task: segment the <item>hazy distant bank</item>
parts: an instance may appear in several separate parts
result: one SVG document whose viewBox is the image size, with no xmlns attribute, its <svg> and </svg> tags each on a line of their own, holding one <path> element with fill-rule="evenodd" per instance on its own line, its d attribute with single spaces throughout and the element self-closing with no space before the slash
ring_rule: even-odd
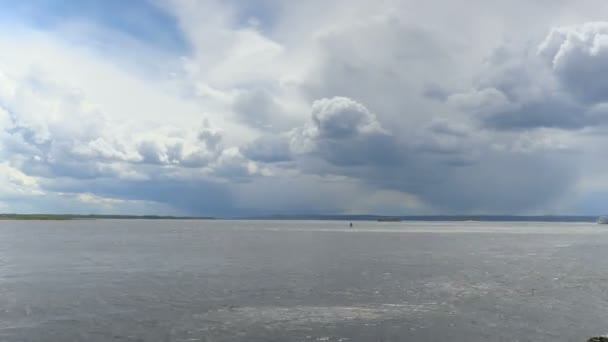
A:
<svg viewBox="0 0 608 342">
<path fill-rule="evenodd" d="M 533 216 L 503 215 L 426 215 L 398 216 L 376 215 L 271 215 L 267 216 L 247 217 L 243 219 L 258 220 L 332 220 L 355 221 L 384 221 L 388 222 L 395 221 L 455 221 L 459 222 L 466 221 L 495 222 L 597 222 L 598 216 L 543 215 Z"/>
<path fill-rule="evenodd" d="M 169 216 L 147 215 L 85 215 L 63 214 L 0 214 L 0 220 L 76 220 L 99 219 L 153 219 L 174 220 L 197 219 L 203 220 L 214 219 L 211 217 L 201 217 Z"/>
<path fill-rule="evenodd" d="M 491 222 L 596 222 L 599 216 L 563 216 L 557 215 L 535 216 L 493 215 L 428 215 L 406 216 L 362 215 L 277 215 L 242 217 L 220 217 L 198 216 L 177 216 L 155 215 L 102 215 L 92 214 L 88 215 L 68 214 L 0 214 L 0 220 L 75 220 L 98 219 L 144 219 L 148 220 L 152 219 L 169 220 L 209 220 L 213 219 L 218 220 L 225 219 L 248 220 L 315 220 L 338 221 L 382 221 L 387 222 L 410 221 L 452 221 L 459 222 L 468 221 Z"/>
</svg>

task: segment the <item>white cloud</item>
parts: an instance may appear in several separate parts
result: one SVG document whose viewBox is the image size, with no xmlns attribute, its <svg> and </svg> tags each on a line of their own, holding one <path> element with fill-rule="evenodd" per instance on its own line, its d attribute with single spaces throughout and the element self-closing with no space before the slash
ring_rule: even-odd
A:
<svg viewBox="0 0 608 342">
<path fill-rule="evenodd" d="M 0 154 L 6 162 L 0 177 L 13 194 L 44 196 L 39 205 L 48 207 L 50 198 L 92 206 L 141 208 L 155 202 L 161 209 L 204 214 L 282 211 L 376 211 L 386 208 L 415 212 L 527 212 L 555 208 L 555 200 L 577 191 L 580 169 L 600 152 L 588 148 L 601 141 L 598 135 L 608 117 L 605 109 L 608 33 L 607 24 L 588 20 L 608 5 L 590 0 L 575 5 L 561 0 L 551 6 L 520 0 L 498 4 L 475 0 L 462 3 L 352 0 L 291 2 L 269 1 L 266 15 L 247 16 L 247 7 L 237 1 L 158 0 L 176 20 L 189 47 L 177 53 L 155 49 L 111 28 L 97 27 L 85 22 L 69 22 L 52 32 L 13 27 L 0 35 Z"/>
<path fill-rule="evenodd" d="M 10 166 L 8 162 L 0 163 L 0 183 L 2 184 L 0 192 L 0 198 L 3 198 L 21 195 L 25 195 L 29 196 L 36 195 L 43 195 L 44 193 L 40 188 L 36 179 L 27 175 L 17 168 Z"/>
<path fill-rule="evenodd" d="M 608 100 L 608 80 L 600 75 L 608 74 L 608 22 L 590 22 L 580 25 L 554 28 L 539 47 L 539 53 L 547 62 L 557 75 L 563 87 L 567 89 L 583 101 L 600 102 Z"/>
<path fill-rule="evenodd" d="M 472 111 L 493 114 L 516 109 L 516 104 L 511 103 L 504 93 L 497 89 L 492 87 L 479 89 L 474 89 L 467 93 L 459 93 L 451 95 L 447 98 L 449 104 L 467 111 Z"/>
</svg>

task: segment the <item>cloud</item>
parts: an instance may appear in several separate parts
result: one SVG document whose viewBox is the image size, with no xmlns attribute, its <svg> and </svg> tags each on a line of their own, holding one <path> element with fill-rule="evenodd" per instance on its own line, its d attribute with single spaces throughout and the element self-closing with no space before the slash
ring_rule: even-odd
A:
<svg viewBox="0 0 608 342">
<path fill-rule="evenodd" d="M 174 178 L 161 175 L 149 180 L 133 180 L 99 179 L 94 182 L 85 182 L 72 179 L 65 179 L 59 180 L 45 179 L 41 185 L 45 190 L 57 193 L 73 193 L 77 194 L 86 193 L 99 197 L 124 201 L 144 201 L 162 204 L 165 212 L 170 212 L 191 215 L 225 215 L 230 213 L 234 207 L 230 192 L 220 183 L 198 177 Z"/>
<path fill-rule="evenodd" d="M 417 200 L 415 196 L 398 191 L 391 191 L 379 190 L 375 187 L 367 185 L 355 179 L 342 176 L 314 175 L 310 174 L 294 174 L 290 172 L 285 172 L 275 176 L 261 178 L 254 182 L 240 184 L 234 191 L 238 193 L 236 206 L 243 212 L 247 212 L 251 215 L 271 214 L 331 214 L 342 213 L 346 214 L 361 213 L 395 214 L 400 213 L 404 214 L 418 212 L 426 209 L 422 203 Z"/>
<path fill-rule="evenodd" d="M 398 11 L 392 12 L 379 9 L 355 22 L 339 23 L 317 33 L 315 43 L 319 51 L 318 62 L 312 69 L 309 77 L 304 80 L 302 87 L 309 101 L 337 96 L 347 97 L 362 102 L 384 122 L 404 130 L 425 120 L 428 102 L 432 102 L 427 97 L 419 95 L 428 91 L 428 84 L 434 82 L 433 76 L 442 74 L 442 84 L 450 86 L 450 73 L 446 70 L 442 73 L 442 68 L 450 64 L 450 56 L 433 32 L 415 24 L 411 24 L 401 18 Z"/>
<path fill-rule="evenodd" d="M 487 213 L 499 211 L 509 213 L 525 211 L 529 213 L 558 199 L 572 184 L 570 180 L 576 178 L 576 169 L 570 166 L 572 161 L 565 157 L 555 158 L 541 155 L 556 153 L 549 146 L 558 146 L 556 141 L 546 141 L 545 145 L 534 144 L 542 138 L 535 136 L 528 136 L 513 140 L 508 137 L 502 144 L 474 131 L 476 127 L 463 123 L 457 123 L 446 120 L 434 120 L 422 128 L 419 133 L 398 139 L 379 122 L 376 116 L 361 103 L 345 97 L 316 100 L 312 105 L 310 121 L 303 126 L 289 132 L 290 144 L 290 163 L 282 167 L 289 169 L 295 167 L 300 174 L 322 177 L 336 177 L 342 181 L 358 184 L 355 188 L 371 188 L 386 194 L 393 191 L 404 194 L 404 198 L 416 198 L 409 202 L 409 207 L 428 212 L 468 212 Z M 285 153 L 284 140 L 280 139 L 273 142 L 284 149 L 268 149 L 264 158 L 259 158 L 260 162 L 272 163 L 275 158 L 273 151 L 279 151 L 282 157 Z M 532 175 L 532 170 L 545 170 L 549 173 L 552 168 L 559 168 L 551 177 L 543 176 L 544 172 Z M 262 141 L 252 143 L 249 147 L 261 149 Z M 510 164 L 515 168 L 507 174 L 500 175 Z M 499 186 L 492 186 L 492 182 L 499 182 Z M 527 193 L 531 188 L 535 195 Z"/>
<path fill-rule="evenodd" d="M 131 124 L 120 123 L 110 119 L 88 102 L 87 98 L 77 91 L 47 81 L 34 75 L 28 76 L 25 80 L 11 79 L 4 75 L 2 84 L 13 90 L 0 93 L 0 99 L 6 125 L 2 134 L 5 150 L 13 158 L 20 156 L 34 163 L 44 163 L 57 166 L 52 169 L 56 171 L 71 169 L 68 164 L 76 165 L 71 174 L 84 166 L 83 172 L 97 164 L 120 162 L 135 164 L 142 163 L 166 165 L 203 166 L 217 158 L 221 149 L 222 136 L 220 131 L 209 124 L 208 120 L 204 120 L 199 130 L 176 129 L 169 126 L 160 126 L 151 130 Z"/>
<path fill-rule="evenodd" d="M 344 97 L 335 97 L 317 100 L 313 103 L 310 121 L 304 126 L 293 130 L 290 135 L 290 148 L 294 153 L 304 155 L 308 154 L 316 156 L 333 165 L 344 166 L 349 165 L 353 166 L 378 163 L 382 164 L 400 162 L 399 152 L 392 136 L 384 130 L 374 114 L 361 104 L 351 99 Z"/>
<path fill-rule="evenodd" d="M 367 0 L 312 1 L 285 3 L 261 0 L 246 4 L 238 1 L 197 1 L 159 0 L 137 18 L 143 22 L 125 26 L 109 19 L 73 4 L 64 22 L 41 28 L 24 19 L 17 25 L 4 23 L 0 43 L 0 149 L 4 170 L 0 169 L 0 186 L 10 190 L 0 197 L 4 209 L 14 198 L 15 208 L 59 210 L 63 208 L 117 210 L 123 206 L 142 213 L 146 209 L 177 213 L 230 215 L 297 212 L 474 213 L 544 213 L 577 206 L 564 198 L 586 198 L 592 179 L 605 188 L 600 163 L 602 152 L 592 147 L 604 144 L 607 114 L 605 94 L 608 88 L 603 80 L 607 24 L 588 20 L 608 5 L 592 0 L 575 5 L 562 1 L 550 7 L 521 0 L 497 5 L 478 0 L 455 4 L 390 0 L 380 4 Z M 177 46 L 167 42 L 167 37 L 176 37 Z M 155 40 L 154 32 L 168 34 Z"/>
<path fill-rule="evenodd" d="M 607 99 L 608 87 L 603 78 L 597 76 L 608 72 L 608 64 L 604 63 L 608 44 L 608 24 L 601 22 L 591 22 L 578 25 L 553 28 L 542 41 L 538 43 L 535 53 L 516 53 L 503 46 L 498 49 L 488 59 L 479 79 L 474 87 L 467 91 L 448 95 L 446 102 L 453 107 L 475 114 L 482 123 L 489 128 L 500 130 L 525 130 L 543 127 L 575 130 L 604 124 L 608 122 L 604 113 L 593 106 Z"/>
<path fill-rule="evenodd" d="M 371 135 L 383 132 L 374 115 L 364 106 L 348 98 L 342 97 L 334 97 L 336 98 L 318 100 L 313 103 L 312 110 L 312 114 L 313 128 L 320 139 L 334 139 L 338 140 L 351 138 L 356 135 Z"/>
<path fill-rule="evenodd" d="M 205 120 L 196 128 L 187 129 L 158 124 L 154 129 L 132 123 L 112 120 L 92 104 L 83 92 L 33 74 L 20 78 L 0 73 L 0 139 L 1 153 L 12 175 L 18 175 L 32 184 L 43 184 L 31 191 L 20 190 L 9 194 L 0 194 L 0 201 L 20 195 L 16 201 L 20 203 L 36 194 L 36 202 L 48 205 L 48 199 L 59 196 L 62 204 L 71 201 L 78 203 L 73 211 L 89 208 L 95 203 L 103 203 L 108 211 L 125 202 L 125 208 L 135 208 L 141 213 L 143 203 L 155 202 L 164 204 L 161 210 L 194 214 L 201 210 L 209 210 L 193 203 L 197 189 L 214 189 L 209 198 L 222 196 L 221 181 L 201 181 L 206 178 L 241 179 L 253 172 L 251 162 L 242 157 L 238 149 L 224 146 L 222 132 Z M 178 199 L 168 193 L 183 193 L 190 186 L 189 204 L 184 198 Z M 208 205 L 213 201 L 204 201 L 201 196 L 196 202 Z M 151 181 L 163 176 L 159 186 Z M 119 184 L 125 185 L 124 192 L 116 190 Z M 18 206 L 30 211 L 36 209 L 30 206 Z M 103 186 L 90 186 L 90 182 L 99 183 Z M 63 183 L 72 185 L 64 188 Z"/>
<path fill-rule="evenodd" d="M 556 75 L 561 85 L 580 101 L 584 103 L 596 103 L 608 100 L 608 80 L 598 75 L 608 75 L 608 22 L 590 22 L 580 25 L 554 28 L 545 39 L 539 47 L 539 54 L 546 62 Z"/>
<path fill-rule="evenodd" d="M 490 128 L 502 130 L 521 130 L 532 129 L 542 127 L 549 128 L 578 129 L 599 123 L 596 118 L 589 116 L 585 107 L 562 96 L 548 94 L 548 95 L 534 99 L 525 100 L 519 103 L 513 102 L 504 105 L 505 109 L 491 108 L 481 106 L 474 109 L 479 113 L 484 125 Z"/>
<path fill-rule="evenodd" d="M 232 181 L 248 181 L 252 175 L 254 175 L 258 172 L 257 165 L 253 162 L 244 157 L 238 148 L 233 147 L 223 150 L 213 166 L 213 173 L 218 177 L 228 179 Z"/>
<path fill-rule="evenodd" d="M 239 120 L 246 124 L 263 132 L 279 132 L 289 128 L 293 123 L 294 120 L 289 116 L 288 111 L 275 97 L 270 91 L 262 88 L 255 87 L 252 89 L 239 89 L 233 103 L 233 109 Z"/>
<path fill-rule="evenodd" d="M 269 163 L 286 162 L 292 160 L 291 152 L 288 138 L 284 136 L 267 134 L 246 145 L 242 148 L 244 156 L 254 161 Z"/>
</svg>

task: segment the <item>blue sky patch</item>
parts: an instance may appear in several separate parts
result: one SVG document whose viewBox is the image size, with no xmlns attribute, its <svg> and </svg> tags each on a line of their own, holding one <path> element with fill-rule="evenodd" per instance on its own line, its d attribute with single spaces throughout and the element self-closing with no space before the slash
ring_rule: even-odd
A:
<svg viewBox="0 0 608 342">
<path fill-rule="evenodd" d="M 12 22 L 24 23 L 43 30 L 51 30 L 66 21 L 74 19 L 79 20 L 86 20 L 104 28 L 121 32 L 146 43 L 165 49 L 174 50 L 179 53 L 187 50 L 188 45 L 180 31 L 176 19 L 169 13 L 151 2 L 143 0 L 134 0 L 130 1 L 120 0 L 42 0 L 22 1 L 0 0 L 0 20 Z"/>
</svg>

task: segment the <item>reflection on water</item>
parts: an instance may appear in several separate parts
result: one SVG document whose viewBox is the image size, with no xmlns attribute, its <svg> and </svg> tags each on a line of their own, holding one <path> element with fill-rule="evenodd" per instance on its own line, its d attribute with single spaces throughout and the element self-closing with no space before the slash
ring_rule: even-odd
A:
<svg viewBox="0 0 608 342">
<path fill-rule="evenodd" d="M 118 221 L 0 222 L 0 341 L 403 341 L 491 341 L 544 340 L 583 341 L 588 336 L 606 333 L 608 289 L 608 228 L 592 224 L 564 223 L 490 223 L 468 222 L 396 223 L 356 222 L 353 230 L 345 222 L 283 221 Z"/>
</svg>

